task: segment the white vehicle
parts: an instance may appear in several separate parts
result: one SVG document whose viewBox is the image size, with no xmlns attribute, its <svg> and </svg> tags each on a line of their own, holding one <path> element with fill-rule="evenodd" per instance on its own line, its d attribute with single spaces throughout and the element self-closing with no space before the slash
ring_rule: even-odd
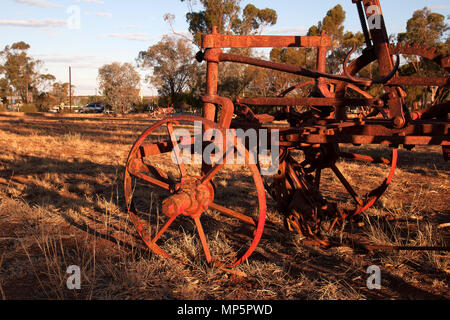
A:
<svg viewBox="0 0 450 320">
<path fill-rule="evenodd" d="M 52 113 L 59 113 L 61 111 L 61 107 L 59 106 L 56 106 L 52 107 L 49 111 Z"/>
</svg>

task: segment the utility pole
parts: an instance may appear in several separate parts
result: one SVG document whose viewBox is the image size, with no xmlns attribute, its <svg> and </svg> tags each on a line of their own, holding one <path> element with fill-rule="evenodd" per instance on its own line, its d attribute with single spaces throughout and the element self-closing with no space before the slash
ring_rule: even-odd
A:
<svg viewBox="0 0 450 320">
<path fill-rule="evenodd" d="M 25 103 L 28 104 L 28 78 L 26 81 L 26 92 Z"/>
<path fill-rule="evenodd" d="M 70 99 L 69 97 L 70 108 L 70 112 L 72 112 L 72 87 L 71 72 L 71 68 L 69 65 L 69 93 Z"/>
</svg>

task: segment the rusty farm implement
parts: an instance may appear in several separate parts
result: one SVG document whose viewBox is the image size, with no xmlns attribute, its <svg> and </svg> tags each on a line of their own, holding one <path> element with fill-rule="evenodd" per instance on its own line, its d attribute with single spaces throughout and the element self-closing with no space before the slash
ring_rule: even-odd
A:
<svg viewBox="0 0 450 320">
<path fill-rule="evenodd" d="M 139 234 L 152 252 L 170 259 L 188 261 L 204 255 L 208 263 L 233 267 L 247 260 L 257 247 L 264 231 L 268 195 L 282 214 L 286 228 L 301 235 L 311 243 L 327 246 L 329 241 L 321 235 L 325 220 L 330 229 L 356 217 L 372 207 L 386 191 L 394 176 L 400 146 L 409 150 L 419 145 L 442 146 L 444 156 L 448 159 L 450 143 L 448 114 L 450 107 L 448 97 L 450 58 L 433 48 L 407 44 L 393 45 L 389 43 L 379 0 L 353 0 L 358 9 L 367 46 L 360 56 L 349 62 L 352 51 L 345 60 L 342 74 L 326 74 L 326 58 L 331 46 L 331 38 L 324 33 L 320 36 L 240 36 L 219 34 L 216 28 L 202 38 L 202 50 L 196 58 L 207 63 L 206 92 L 202 117 L 175 115 L 157 123 L 143 133 L 130 152 L 125 175 L 125 196 L 128 213 Z M 242 97 L 232 100 L 218 95 L 219 65 L 224 62 L 244 64 L 305 77 L 311 80 L 296 85 L 274 97 Z M 269 48 L 308 47 L 317 49 L 317 65 L 315 70 L 263 60 L 225 52 L 225 48 Z M 431 77 L 399 76 L 400 55 L 415 56 L 435 63 L 443 76 Z M 252 152 L 251 134 L 243 138 L 219 139 L 239 130 L 243 132 L 257 132 L 257 148 L 263 140 L 272 154 L 272 161 L 277 163 L 277 169 L 272 175 L 261 175 L 260 152 Z M 441 98 L 417 111 L 406 105 L 405 86 L 435 87 Z M 358 177 L 350 178 L 343 173 L 338 163 L 343 159 L 384 170 L 384 177 L 371 179 L 370 184 Z M 360 78 L 359 71 L 374 62 L 378 63 L 381 76 L 377 79 Z M 331 173 L 344 191 L 338 197 L 323 178 L 325 172 Z M 380 145 L 380 155 L 369 155 L 353 151 L 368 145 Z M 383 86 L 383 95 L 372 96 L 368 89 L 375 85 Z M 312 88 L 307 95 L 292 96 L 291 93 L 307 86 Z M 277 113 L 257 114 L 254 107 L 261 109 L 277 108 Z M 233 161 L 236 150 L 244 161 L 237 164 Z M 208 219 L 208 231 L 204 229 L 201 219 Z M 379 28 L 372 26 L 374 18 L 379 19 Z M 190 157 L 181 156 L 181 150 L 189 151 Z M 206 150 L 213 150 L 208 158 L 203 157 Z M 346 144 L 354 146 L 350 151 L 345 149 Z M 199 161 L 185 161 L 194 158 Z"/>
</svg>

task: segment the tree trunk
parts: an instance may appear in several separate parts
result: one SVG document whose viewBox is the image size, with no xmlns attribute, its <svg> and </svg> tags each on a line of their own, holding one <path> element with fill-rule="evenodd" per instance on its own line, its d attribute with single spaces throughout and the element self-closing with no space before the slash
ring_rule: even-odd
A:
<svg viewBox="0 0 450 320">
<path fill-rule="evenodd" d="M 171 97 L 172 102 L 171 100 L 172 107 L 173 106 L 175 106 L 176 108 L 177 100 L 177 94 L 173 91 L 172 90 Z"/>
<path fill-rule="evenodd" d="M 432 104 L 435 104 L 436 100 L 437 93 L 439 88 L 438 86 L 432 86 L 431 89 L 431 100 Z"/>
</svg>

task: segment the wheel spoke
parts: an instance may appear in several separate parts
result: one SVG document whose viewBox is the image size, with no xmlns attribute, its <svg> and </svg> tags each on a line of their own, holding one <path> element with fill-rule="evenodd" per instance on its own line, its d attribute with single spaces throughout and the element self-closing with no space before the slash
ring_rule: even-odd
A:
<svg viewBox="0 0 450 320">
<path fill-rule="evenodd" d="M 172 216 L 169 220 L 158 233 L 152 241 L 152 244 L 154 244 L 158 241 L 165 231 L 166 231 L 179 215 L 174 215 L 176 216 Z"/>
<path fill-rule="evenodd" d="M 351 214 L 347 214 L 343 216 L 343 219 L 360 214 L 370 208 L 384 193 L 387 189 L 391 183 L 394 176 L 397 164 L 398 158 L 398 149 L 393 149 L 392 153 L 391 168 L 388 178 L 383 182 L 383 184 L 369 193 L 368 198 L 369 200 L 365 203 L 363 207 L 358 208 L 355 212 Z"/>
<path fill-rule="evenodd" d="M 131 161 L 130 161 L 127 167 L 128 172 L 133 176 L 137 178 L 145 181 L 151 184 L 166 190 L 170 190 L 170 186 L 168 183 L 161 181 L 160 180 L 150 176 L 149 173 L 149 168 L 139 159 L 135 159 Z"/>
<path fill-rule="evenodd" d="M 137 172 L 129 171 L 129 173 L 135 177 L 145 181 L 151 184 L 161 188 L 165 190 L 170 190 L 170 188 L 169 184 L 163 182 L 150 176 L 145 172 Z"/>
<path fill-rule="evenodd" d="M 357 204 L 362 206 L 363 205 L 363 201 L 362 201 L 341 172 L 336 166 L 337 165 L 332 165 L 331 168 L 335 174 L 353 198 Z"/>
<path fill-rule="evenodd" d="M 173 149 L 171 142 L 167 141 L 163 141 L 165 142 L 152 143 L 144 144 L 139 147 L 142 157 L 149 157 L 162 154 L 165 153 L 171 152 Z"/>
<path fill-rule="evenodd" d="M 209 209 L 212 209 L 217 211 L 225 215 L 226 216 L 237 219 L 243 222 L 252 226 L 256 226 L 255 221 L 251 218 L 238 212 L 228 208 L 222 206 L 215 203 L 211 203 L 209 206 Z"/>
<path fill-rule="evenodd" d="M 160 169 L 159 168 L 148 165 L 145 165 L 148 167 L 149 171 L 150 175 L 151 174 L 157 179 L 165 183 L 169 183 L 167 184 L 173 183 L 173 181 L 169 176 L 167 173 Z"/>
<path fill-rule="evenodd" d="M 233 150 L 234 150 L 234 147 L 230 147 L 227 151 L 218 162 L 211 170 L 209 170 L 207 174 L 202 178 L 201 183 L 204 185 L 210 182 L 211 180 L 224 166 L 229 153 Z"/>
<path fill-rule="evenodd" d="M 173 147 L 173 150 L 175 153 L 176 160 L 181 174 L 182 179 L 183 178 L 187 176 L 187 173 L 183 162 L 181 157 L 180 150 L 176 137 L 174 135 L 173 123 L 169 122 L 168 124 L 167 122 L 167 129 L 171 139 Z"/>
<path fill-rule="evenodd" d="M 197 229 L 202 245 L 206 258 L 207 262 L 210 263 L 211 263 L 212 259 L 211 255 L 203 229 L 200 219 L 200 217 L 199 217 L 194 218 L 194 219 Z"/>
<path fill-rule="evenodd" d="M 165 251 L 157 245 L 151 241 L 150 242 L 150 237 L 149 235 L 144 229 L 141 222 L 137 216 L 134 213 L 130 212 L 130 217 L 132 222 L 135 226 L 139 234 L 143 240 L 146 245 L 155 253 L 169 259 L 173 258 Z"/>
<path fill-rule="evenodd" d="M 151 143 L 147 143 L 140 146 L 140 151 L 143 158 L 145 157 L 149 157 L 166 153 L 172 152 L 173 150 L 173 145 L 172 141 L 161 141 L 163 142 Z M 195 141 L 195 137 L 191 137 L 191 139 L 187 140 L 183 140 L 178 143 L 178 145 L 180 145 L 184 147 L 188 147 L 194 145 Z"/>
</svg>

